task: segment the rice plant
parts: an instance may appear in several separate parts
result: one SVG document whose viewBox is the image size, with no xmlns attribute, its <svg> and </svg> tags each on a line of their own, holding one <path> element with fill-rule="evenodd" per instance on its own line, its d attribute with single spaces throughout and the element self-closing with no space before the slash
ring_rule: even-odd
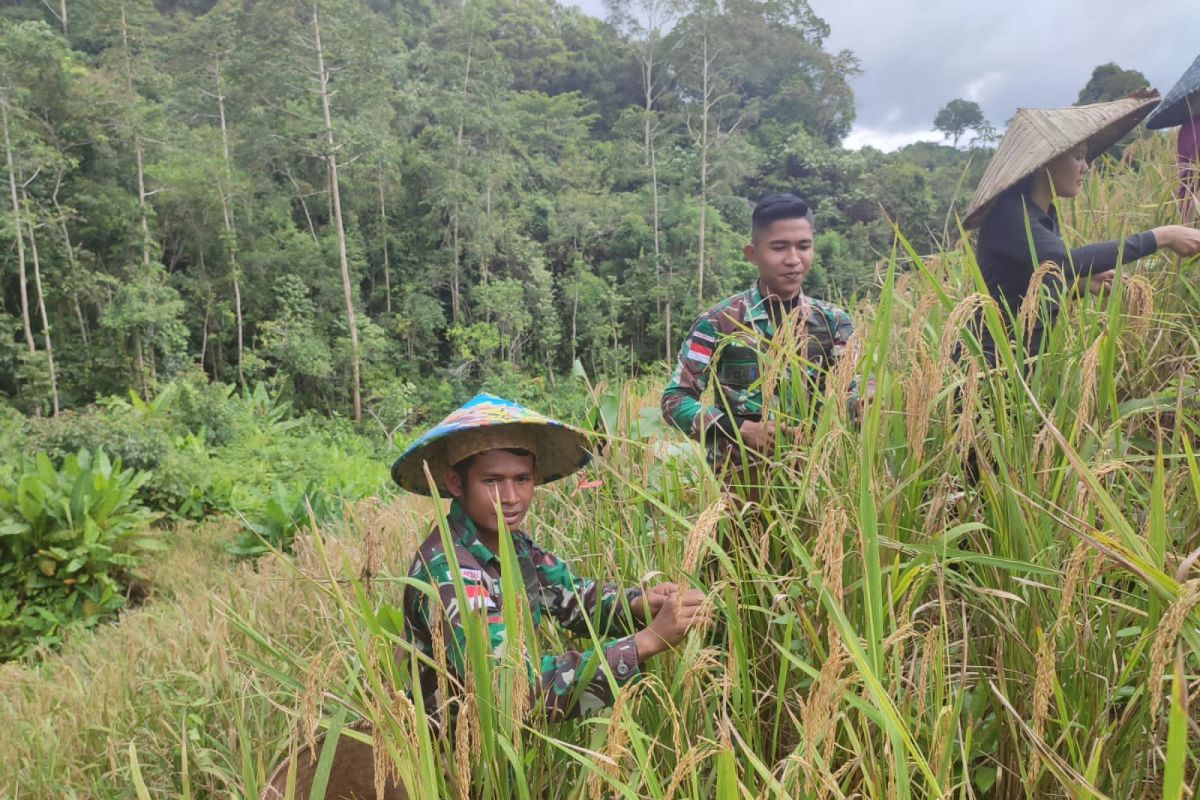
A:
<svg viewBox="0 0 1200 800">
<path fill-rule="evenodd" d="M 553 798 L 1105 798 L 1193 796 L 1197 765 L 1189 698 L 1197 689 L 1200 522 L 1200 363 L 1198 265 L 1157 256 L 1125 270 L 1110 297 L 1075 299 L 1033 367 L 1024 370 L 1020 345 L 1000 346 L 1000 369 L 987 368 L 969 322 L 978 318 L 1001 334 L 1000 312 L 980 290 L 979 269 L 966 245 L 923 259 L 900 238 L 881 271 L 879 299 L 859 309 L 853 354 L 827 378 L 823 396 L 808 397 L 803 364 L 780 347 L 768 375 L 789 399 L 774 410 L 788 426 L 752 492 L 724 493 L 697 448 L 643 423 L 658 401 L 659 382 L 650 378 L 609 389 L 620 401 L 606 403 L 607 444 L 588 475 L 540 490 L 532 529 L 552 550 L 573 556 L 578 573 L 630 583 L 667 576 L 708 592 L 715 622 L 624 690 L 611 712 L 584 721 L 549 724 L 528 710 L 528 677 L 520 654 L 575 646 L 553 632 L 533 637 L 527 607 L 507 602 L 503 612 L 518 642 L 493 662 L 479 626 L 468 626 L 466 697 L 456 726 L 439 735 L 411 687 L 418 657 L 403 641 L 397 602 L 415 543 L 429 531 L 431 506 L 359 504 L 336 527 L 298 537 L 296 560 L 276 559 L 198 602 L 194 597 L 178 655 L 134 671 L 153 693 L 114 684 L 104 705 L 74 696 L 77 753 L 54 751 L 77 796 L 257 796 L 272 765 L 326 734 L 371 739 L 378 777 L 401 781 L 412 797 Z M 1091 178 L 1077 208 L 1064 210 L 1068 237 L 1111 238 L 1172 220 L 1169 144 L 1152 139 Z M 53 796 L 50 768 L 35 764 L 62 725 L 44 699 L 51 678 L 86 670 L 59 663 L 44 680 L 12 667 L 0 714 L 0 769 L 20 796 Z M 855 375 L 872 375 L 876 393 L 854 420 L 842 394 Z M 43 735 L 32 745 L 5 731 L 11 718 L 43 713 Z M 510 582 L 516 570 L 510 548 L 502 555 Z"/>
</svg>

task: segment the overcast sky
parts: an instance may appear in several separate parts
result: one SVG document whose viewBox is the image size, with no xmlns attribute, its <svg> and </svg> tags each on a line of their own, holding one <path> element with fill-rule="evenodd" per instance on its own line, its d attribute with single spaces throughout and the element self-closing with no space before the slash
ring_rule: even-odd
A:
<svg viewBox="0 0 1200 800">
<path fill-rule="evenodd" d="M 946 102 L 959 96 L 979 103 L 988 119 L 1000 132 L 1018 107 L 1070 106 L 1096 66 L 1112 61 L 1124 68 L 1140 70 L 1159 91 L 1166 92 L 1200 53 L 1200 0 L 915 0 L 809 0 L 813 9 L 831 25 L 828 49 L 850 49 L 860 58 L 862 74 L 853 81 L 858 118 L 846 145 L 853 148 L 868 144 L 889 150 L 913 141 L 941 139 L 931 128 L 934 116 Z M 567 0 L 593 15 L 603 16 L 601 0 Z"/>
</svg>

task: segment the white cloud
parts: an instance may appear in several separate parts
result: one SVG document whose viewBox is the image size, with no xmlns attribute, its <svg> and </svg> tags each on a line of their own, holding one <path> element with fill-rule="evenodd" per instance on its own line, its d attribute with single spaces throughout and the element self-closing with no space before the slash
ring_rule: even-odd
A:
<svg viewBox="0 0 1200 800">
<path fill-rule="evenodd" d="M 855 126 L 851 132 L 844 141 L 844 146 L 849 149 L 857 150 L 867 146 L 874 147 L 885 152 L 890 152 L 919 141 L 938 141 L 937 134 L 925 129 L 906 131 L 901 131 Z"/>
</svg>

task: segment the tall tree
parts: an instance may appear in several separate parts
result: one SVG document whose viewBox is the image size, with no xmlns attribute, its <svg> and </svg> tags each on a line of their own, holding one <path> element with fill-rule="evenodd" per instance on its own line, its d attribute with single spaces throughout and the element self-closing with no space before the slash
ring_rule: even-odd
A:
<svg viewBox="0 0 1200 800">
<path fill-rule="evenodd" d="M 982 110 L 976 102 L 959 98 L 951 100 L 939 110 L 933 122 L 933 129 L 941 132 L 947 137 L 952 139 L 952 146 L 956 148 L 961 137 L 968 129 L 981 130 L 989 127 Z"/>
<path fill-rule="evenodd" d="M 358 330 L 355 311 L 354 290 L 350 275 L 338 173 L 337 147 L 330 108 L 331 102 L 330 73 L 325 62 L 325 51 L 322 41 L 318 2 L 313 1 L 311 19 L 313 42 L 313 50 L 316 60 L 317 82 L 322 111 L 329 185 L 338 250 L 338 257 L 352 352 L 351 357 L 352 379 L 352 412 L 355 423 L 360 424 L 362 420 L 361 369 Z"/>
<path fill-rule="evenodd" d="M 24 236 L 24 228 L 22 224 L 22 205 L 20 201 L 20 181 L 17 174 L 10 125 L 8 98 L 0 98 L 0 120 L 2 120 L 7 170 L 7 179 L 11 203 L 14 235 L 18 257 L 18 283 L 23 332 L 30 353 L 36 352 L 29 307 Z"/>
<path fill-rule="evenodd" d="M 1088 81 L 1079 93 L 1075 105 L 1083 105 L 1110 101 L 1123 98 L 1133 91 L 1150 85 L 1144 74 L 1137 70 L 1123 69 L 1115 63 L 1110 62 L 1094 68 Z"/>
<path fill-rule="evenodd" d="M 638 64 L 641 82 L 644 162 L 649 174 L 651 191 L 651 212 L 655 274 L 658 293 L 655 304 L 662 310 L 664 358 L 670 360 L 672 352 L 672 320 L 673 298 L 670 292 L 663 292 L 663 256 L 661 244 L 660 203 L 657 138 L 659 121 L 656 106 L 666 84 L 662 77 L 663 33 L 671 28 L 680 15 L 679 0 L 605 0 L 611 23 L 622 33 Z"/>
</svg>

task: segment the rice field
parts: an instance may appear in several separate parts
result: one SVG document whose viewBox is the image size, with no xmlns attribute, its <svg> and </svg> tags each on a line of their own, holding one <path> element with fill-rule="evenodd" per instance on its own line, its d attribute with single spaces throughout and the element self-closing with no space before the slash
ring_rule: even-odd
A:
<svg viewBox="0 0 1200 800">
<path fill-rule="evenodd" d="M 1198 689 L 1200 567 L 1200 264 L 1159 255 L 1125 269 L 1111 298 L 1079 298 L 1030 372 L 1018 368 L 1019 350 L 1002 351 L 1002 369 L 987 371 L 966 323 L 978 314 L 1000 326 L 967 247 L 919 258 L 901 241 L 879 268 L 880 297 L 857 308 L 853 354 L 830 375 L 824 400 L 805 398 L 799 365 L 781 341 L 762 381 L 798 401 L 776 412 L 793 426 L 779 443 L 752 502 L 722 492 L 698 448 L 654 425 L 661 375 L 599 389 L 619 399 L 609 443 L 582 486 L 573 479 L 538 491 L 532 531 L 583 574 L 628 583 L 672 578 L 708 592 L 715 622 L 672 655 L 657 658 L 605 716 L 549 726 L 524 714 L 526 679 L 513 646 L 497 664 L 483 658 L 481 630 L 468 630 L 473 697 L 453 735 L 439 738 L 407 694 L 411 661 L 397 661 L 396 603 L 415 544 L 428 530 L 432 505 L 410 497 L 357 504 L 343 524 L 301 539 L 297 556 L 233 567 L 220 553 L 232 522 L 176 530 L 174 550 L 153 568 L 151 602 L 38 664 L 0 666 L 0 798 L 255 797 L 278 759 L 327 731 L 370 720 L 379 767 L 405 783 L 414 798 L 1178 798 L 1195 796 L 1198 721 L 1188 702 Z M 1135 144 L 1133 158 L 1094 173 L 1064 220 L 1069 243 L 1111 238 L 1176 220 L 1170 142 L 1160 139 Z M 841 398 L 855 374 L 874 375 L 876 391 L 861 420 L 852 422 Z M 548 633 L 520 640 L 532 652 L 588 646 Z M 513 624 L 527 609 L 505 604 Z"/>
</svg>

